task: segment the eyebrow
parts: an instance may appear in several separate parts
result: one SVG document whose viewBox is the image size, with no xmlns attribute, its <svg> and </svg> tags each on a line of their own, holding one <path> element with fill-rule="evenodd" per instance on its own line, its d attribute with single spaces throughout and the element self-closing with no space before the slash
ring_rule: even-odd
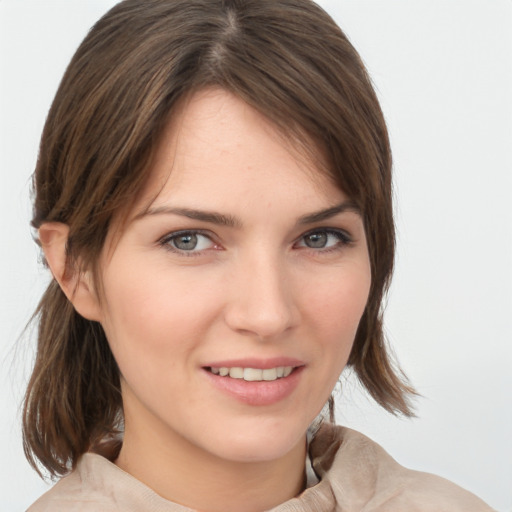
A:
<svg viewBox="0 0 512 512">
<path fill-rule="evenodd" d="M 320 222 L 327 220 L 339 214 L 349 211 L 361 216 L 361 211 L 357 204 L 353 201 L 347 200 L 335 206 L 315 212 L 301 216 L 298 220 L 297 224 L 302 225 L 306 224 L 310 224 Z"/>
<path fill-rule="evenodd" d="M 147 209 L 135 216 L 134 221 L 147 216 L 162 215 L 177 215 L 204 222 L 240 229 L 243 224 L 241 220 L 233 216 L 211 211 L 189 208 L 162 206 Z M 301 216 L 297 221 L 297 225 L 302 225 L 311 224 L 327 220 L 339 214 L 349 211 L 361 215 L 361 211 L 355 202 L 348 200 L 337 205 Z"/>
<path fill-rule="evenodd" d="M 189 208 L 172 207 L 162 206 L 163 207 L 150 208 L 137 215 L 133 220 L 137 220 L 143 217 L 163 214 L 183 216 L 191 219 L 234 228 L 241 228 L 242 224 L 240 220 L 232 216 L 210 211 L 200 210 Z"/>
</svg>

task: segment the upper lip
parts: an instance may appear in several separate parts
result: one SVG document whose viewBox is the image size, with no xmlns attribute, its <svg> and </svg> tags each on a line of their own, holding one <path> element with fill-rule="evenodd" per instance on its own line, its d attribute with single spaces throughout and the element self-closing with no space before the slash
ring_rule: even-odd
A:
<svg viewBox="0 0 512 512">
<path fill-rule="evenodd" d="M 276 357 L 272 358 L 246 358 L 223 360 L 218 360 L 210 362 L 201 367 L 210 368 L 210 367 L 217 368 L 230 368 L 239 367 L 243 368 L 266 369 L 291 366 L 292 367 L 296 367 L 305 366 L 305 362 L 295 358 L 285 357 Z"/>
</svg>

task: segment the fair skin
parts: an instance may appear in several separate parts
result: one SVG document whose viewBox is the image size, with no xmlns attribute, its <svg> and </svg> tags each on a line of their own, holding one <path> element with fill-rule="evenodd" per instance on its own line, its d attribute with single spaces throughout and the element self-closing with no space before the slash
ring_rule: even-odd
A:
<svg viewBox="0 0 512 512">
<path fill-rule="evenodd" d="M 108 238 L 100 263 L 104 297 L 99 302 L 88 274 L 68 277 L 63 270 L 67 226 L 53 223 L 41 226 L 40 237 L 53 273 L 82 316 L 101 322 L 120 370 L 125 418 L 125 440 L 116 464 L 168 499 L 205 512 L 265 511 L 295 496 L 304 488 L 305 431 L 326 402 L 347 361 L 368 296 L 371 279 L 368 253 L 362 219 L 354 205 L 327 177 L 279 135 L 273 125 L 254 109 L 224 90 L 210 89 L 194 94 L 174 116 L 161 141 L 148 185 L 119 238 Z"/>
</svg>

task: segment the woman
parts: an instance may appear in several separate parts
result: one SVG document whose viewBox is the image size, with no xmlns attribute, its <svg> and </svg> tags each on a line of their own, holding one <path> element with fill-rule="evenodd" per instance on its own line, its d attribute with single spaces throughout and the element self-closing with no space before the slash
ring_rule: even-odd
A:
<svg viewBox="0 0 512 512">
<path fill-rule="evenodd" d="M 491 510 L 476 497 L 443 479 L 402 469 L 383 450 L 362 435 L 317 419 L 345 365 L 351 366 L 372 396 L 388 411 L 411 415 L 409 397 L 415 393 L 389 360 L 382 335 L 381 302 L 392 272 L 394 244 L 389 144 L 383 116 L 359 56 L 332 20 L 312 2 L 296 0 L 270 1 L 128 0 L 117 5 L 94 27 L 74 57 L 61 84 L 44 129 L 34 181 L 36 193 L 33 224 L 54 278 L 40 304 L 38 355 L 24 405 L 25 452 L 35 467 L 38 460 L 55 477 L 71 472 L 29 510 L 364 510 Z"/>
</svg>

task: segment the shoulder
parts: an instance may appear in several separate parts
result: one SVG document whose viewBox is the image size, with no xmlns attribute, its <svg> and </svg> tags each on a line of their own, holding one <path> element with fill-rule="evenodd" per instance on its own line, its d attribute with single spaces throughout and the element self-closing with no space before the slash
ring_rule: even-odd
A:
<svg viewBox="0 0 512 512">
<path fill-rule="evenodd" d="M 189 512 L 185 508 L 165 500 L 145 485 L 120 469 L 114 464 L 100 455 L 90 453 L 86 453 L 80 459 L 75 470 L 68 475 L 64 477 L 30 507 L 26 512 L 139 512 L 147 509 L 164 512 Z"/>
<path fill-rule="evenodd" d="M 61 479 L 47 492 L 36 501 L 26 512 L 86 512 L 100 510 L 108 512 L 119 510 L 112 501 L 109 495 L 105 493 L 105 482 L 112 470 L 109 466 L 113 464 L 99 455 L 85 454 L 81 458 L 75 470 Z M 116 486 L 116 478 L 112 482 L 112 487 Z"/>
<path fill-rule="evenodd" d="M 328 480 L 340 509 L 382 512 L 492 512 L 492 509 L 476 496 L 453 483 L 445 479 L 432 474 L 410 470 L 397 463 L 381 446 L 362 434 L 347 428 L 325 424 L 320 429 L 311 446 L 311 453 L 314 468 L 321 478 Z"/>
</svg>

